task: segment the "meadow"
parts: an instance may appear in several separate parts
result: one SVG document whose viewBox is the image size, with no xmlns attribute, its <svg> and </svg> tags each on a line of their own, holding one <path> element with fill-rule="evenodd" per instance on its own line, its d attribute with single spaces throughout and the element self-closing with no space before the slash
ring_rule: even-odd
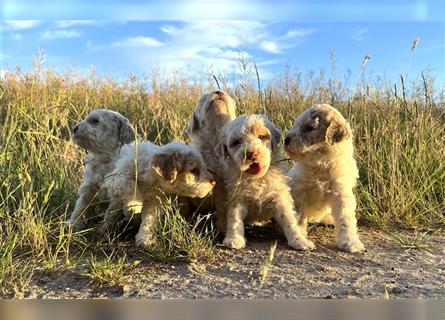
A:
<svg viewBox="0 0 445 320">
<path fill-rule="evenodd" d="M 44 68 L 37 57 L 32 72 L 15 71 L 5 74 L 1 81 L 0 102 L 0 295 L 10 295 L 21 291 L 36 271 L 51 272 L 80 268 L 95 281 L 112 284 L 122 280 L 127 269 L 138 268 L 137 261 L 127 259 L 126 250 L 132 246 L 132 240 L 114 234 L 107 237 L 98 236 L 95 227 L 75 234 L 67 228 L 66 220 L 75 203 L 77 188 L 82 178 L 84 152 L 70 142 L 71 129 L 91 110 L 98 107 L 119 111 L 132 121 L 141 137 L 163 145 L 172 140 L 189 141 L 186 131 L 191 114 L 201 94 L 218 87 L 228 92 L 237 101 L 238 113 L 265 113 L 285 132 L 291 127 L 296 115 L 314 103 L 328 103 L 338 108 L 350 121 L 355 134 L 355 153 L 360 172 L 360 180 L 357 189 L 359 223 L 395 234 L 402 228 L 422 233 L 441 231 L 445 225 L 445 92 L 435 84 L 433 76 L 428 71 L 418 75 L 402 76 L 396 81 L 364 77 L 362 71 L 357 79 L 336 76 L 335 70 L 303 73 L 297 68 L 290 67 L 266 83 L 262 81 L 254 62 L 241 59 L 237 76 L 232 79 L 208 73 L 206 80 L 189 78 L 184 71 L 166 74 L 155 71 L 143 79 L 131 75 L 124 81 L 99 76 L 92 71 L 89 75 L 81 75 L 70 69 L 60 72 Z M 158 245 L 144 253 L 160 260 L 184 258 L 193 261 L 211 261 L 218 254 L 215 248 L 215 233 L 207 215 L 191 225 L 179 217 L 173 204 L 166 204 L 164 209 L 168 214 L 159 222 Z"/>
</svg>

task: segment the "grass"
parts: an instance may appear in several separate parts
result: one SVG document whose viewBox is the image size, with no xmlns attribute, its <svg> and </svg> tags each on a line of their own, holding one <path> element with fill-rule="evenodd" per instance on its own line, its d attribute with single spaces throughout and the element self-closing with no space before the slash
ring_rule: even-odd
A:
<svg viewBox="0 0 445 320">
<path fill-rule="evenodd" d="M 351 88 L 349 78 L 341 79 L 323 72 L 303 74 L 297 69 L 289 69 L 266 84 L 261 83 L 258 70 L 252 61 L 243 61 L 239 80 L 230 80 L 221 76 L 209 76 L 208 82 L 189 80 L 185 74 L 177 73 L 169 75 L 154 73 L 144 80 L 131 76 L 122 83 L 110 78 L 102 78 L 94 74 L 82 77 L 72 70 L 60 73 L 44 68 L 35 60 L 35 70 L 28 73 L 18 70 L 5 76 L 0 84 L 0 295 L 13 294 L 25 287 L 37 266 L 49 269 L 68 268 L 88 262 L 93 277 L 108 282 L 118 281 L 122 270 L 114 267 L 124 262 L 122 253 L 115 253 L 112 260 L 102 260 L 95 253 L 105 248 L 119 246 L 120 238 L 96 239 L 94 229 L 80 233 L 72 233 L 66 227 L 65 222 L 75 202 L 77 188 L 82 178 L 82 162 L 85 154 L 70 142 L 70 133 L 74 125 L 95 107 L 104 107 L 119 111 L 131 120 L 142 137 L 161 144 L 174 140 L 189 141 L 185 131 L 194 106 L 203 92 L 216 88 L 216 83 L 236 100 L 239 113 L 266 113 L 284 132 L 290 128 L 295 116 L 310 105 L 324 102 L 334 104 L 350 121 L 355 133 L 356 156 L 360 172 L 360 181 L 356 190 L 359 221 L 380 228 L 397 228 L 435 230 L 442 229 L 445 223 L 445 112 L 445 92 L 437 90 L 433 77 L 426 72 L 409 80 L 404 75 L 396 84 L 383 79 L 363 79 L 363 70 L 356 86 Z M 163 217 L 159 222 L 157 245 L 146 253 L 160 260 L 186 256 L 189 260 L 207 261 L 215 255 L 212 231 L 204 221 L 191 226 L 176 213 L 173 205 L 166 205 Z M 103 209 L 97 206 L 98 215 Z"/>
</svg>

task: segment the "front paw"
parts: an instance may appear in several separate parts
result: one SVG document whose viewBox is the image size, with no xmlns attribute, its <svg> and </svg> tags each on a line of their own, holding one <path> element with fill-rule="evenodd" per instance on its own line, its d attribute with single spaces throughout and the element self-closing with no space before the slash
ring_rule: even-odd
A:
<svg viewBox="0 0 445 320">
<path fill-rule="evenodd" d="M 136 214 L 140 214 L 142 210 L 143 204 L 140 202 L 135 200 L 133 201 L 128 202 L 126 210 L 126 215 L 131 216 Z"/>
<path fill-rule="evenodd" d="M 301 238 L 295 239 L 288 241 L 288 245 L 293 248 L 295 249 L 304 251 L 313 250 L 315 249 L 315 244 L 311 241 L 306 238 L 302 237 Z"/>
<path fill-rule="evenodd" d="M 365 250 L 365 248 L 362 242 L 357 238 L 353 239 L 348 239 L 339 244 L 338 247 L 340 250 L 351 253 L 361 252 Z"/>
<path fill-rule="evenodd" d="M 153 236 L 144 232 L 138 232 L 135 237 L 135 242 L 138 247 L 148 247 L 152 246 L 155 242 L 155 240 Z"/>
<path fill-rule="evenodd" d="M 227 237 L 227 235 L 223 241 L 223 245 L 229 248 L 234 249 L 241 249 L 245 247 L 246 245 L 246 241 L 244 237 L 240 235 L 238 235 L 231 237 Z"/>
<path fill-rule="evenodd" d="M 76 218 L 70 218 L 68 222 L 69 227 L 75 232 L 81 231 L 81 230 L 85 229 L 86 225 L 86 220 L 79 216 Z M 74 216 L 74 214 L 71 215 Z"/>
</svg>

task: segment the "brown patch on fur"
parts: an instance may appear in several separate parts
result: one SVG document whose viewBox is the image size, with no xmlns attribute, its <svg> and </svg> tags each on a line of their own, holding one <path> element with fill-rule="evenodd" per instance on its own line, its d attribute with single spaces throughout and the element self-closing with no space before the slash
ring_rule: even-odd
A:
<svg viewBox="0 0 445 320">
<path fill-rule="evenodd" d="M 156 173 L 164 178 L 167 182 L 172 183 L 176 180 L 178 174 L 182 169 L 182 164 L 180 160 L 180 155 L 178 151 L 173 152 L 168 154 L 163 154 L 155 155 L 152 163 L 152 167 Z"/>
</svg>

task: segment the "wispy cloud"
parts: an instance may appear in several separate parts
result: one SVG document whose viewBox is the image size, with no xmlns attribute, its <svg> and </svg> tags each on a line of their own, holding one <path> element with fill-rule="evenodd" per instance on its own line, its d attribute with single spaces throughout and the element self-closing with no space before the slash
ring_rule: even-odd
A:
<svg viewBox="0 0 445 320">
<path fill-rule="evenodd" d="M 56 28 L 60 28 L 62 29 L 69 28 L 75 26 L 98 26 L 102 24 L 102 22 L 95 21 L 89 20 L 62 20 L 60 21 L 56 21 L 54 24 Z"/>
<path fill-rule="evenodd" d="M 21 41 L 23 39 L 23 35 L 20 33 L 12 33 L 11 36 L 12 39 L 16 41 Z"/>
<path fill-rule="evenodd" d="M 12 30 L 20 30 L 31 29 L 36 27 L 41 23 L 37 21 L 27 20 L 18 20 L 16 21 L 7 21 L 3 22 L 3 28 L 5 31 Z"/>
<path fill-rule="evenodd" d="M 163 43 L 156 39 L 151 37 L 146 37 L 141 36 L 137 37 L 132 37 L 124 39 L 120 41 L 117 41 L 112 43 L 112 47 L 128 47 L 132 46 L 133 47 L 137 46 L 152 47 L 160 47 L 164 45 Z"/>
<path fill-rule="evenodd" d="M 71 38 L 77 38 L 81 37 L 81 33 L 76 30 L 48 30 L 43 34 L 42 38 L 48 40 L 60 39 L 60 38 L 64 39 Z"/>
<path fill-rule="evenodd" d="M 260 48 L 264 51 L 272 53 L 279 53 L 280 51 L 278 48 L 276 43 L 272 41 L 263 40 L 260 44 Z"/>
<path fill-rule="evenodd" d="M 365 28 L 360 28 L 353 31 L 350 37 L 353 41 L 360 42 L 361 42 L 365 39 L 369 32 L 369 30 Z"/>
</svg>

